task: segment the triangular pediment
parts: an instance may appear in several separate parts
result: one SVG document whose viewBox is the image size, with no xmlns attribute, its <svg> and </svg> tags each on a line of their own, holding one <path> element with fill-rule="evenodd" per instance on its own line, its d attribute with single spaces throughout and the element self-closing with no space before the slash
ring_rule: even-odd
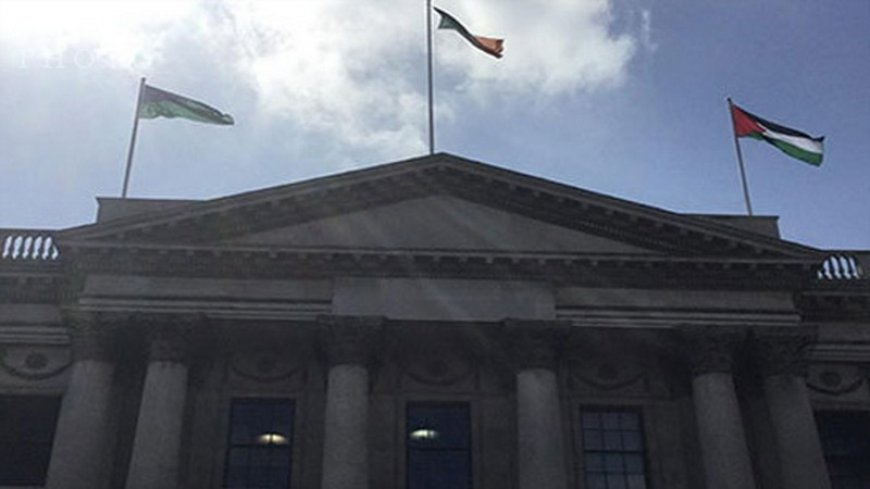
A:
<svg viewBox="0 0 870 489">
<path fill-rule="evenodd" d="M 143 243 L 173 245 L 250 246 L 260 247 L 495 250 L 583 253 L 663 254 L 678 256 L 733 256 L 806 258 L 817 253 L 814 249 L 705 218 L 675 213 L 445 154 L 444 153 L 212 200 L 185 203 L 64 231 L 59 234 L 59 243 Z"/>
<path fill-rule="evenodd" d="M 290 226 L 257 232 L 228 240 L 227 244 L 271 247 L 397 249 L 412 250 L 468 250 L 510 252 L 585 253 L 646 253 L 650 251 L 634 245 L 553 224 L 462 199 L 449 195 L 431 195 L 328 217 Z"/>
</svg>

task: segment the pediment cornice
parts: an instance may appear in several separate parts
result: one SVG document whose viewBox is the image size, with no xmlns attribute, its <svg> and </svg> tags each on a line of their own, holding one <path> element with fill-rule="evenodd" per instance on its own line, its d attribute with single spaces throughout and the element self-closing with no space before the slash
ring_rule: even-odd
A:
<svg viewBox="0 0 870 489">
<path fill-rule="evenodd" d="M 173 245 L 209 245 L 248 234 L 432 195 L 448 195 L 567 228 L 619 241 L 671 256 L 707 256 L 805 258 L 817 258 L 821 252 L 812 248 L 736 228 L 710 220 L 663 210 L 446 154 L 429 156 L 181 206 L 168 210 L 69 229 L 58 233 L 57 240 L 60 247 L 83 242 L 145 243 Z"/>
</svg>

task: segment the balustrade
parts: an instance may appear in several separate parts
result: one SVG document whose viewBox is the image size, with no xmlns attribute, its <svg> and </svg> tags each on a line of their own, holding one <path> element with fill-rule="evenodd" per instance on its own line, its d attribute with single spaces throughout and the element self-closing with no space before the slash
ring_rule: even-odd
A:
<svg viewBox="0 0 870 489">
<path fill-rule="evenodd" d="M 5 261 L 53 261 L 59 259 L 59 252 L 55 244 L 51 231 L 43 230 L 33 230 L 1 229 L 0 234 L 0 260 Z"/>
<path fill-rule="evenodd" d="M 870 266 L 870 252 L 858 251 L 831 251 L 829 256 L 821 263 L 817 271 L 817 279 L 828 281 L 851 280 L 868 280 L 867 271 Z"/>
</svg>

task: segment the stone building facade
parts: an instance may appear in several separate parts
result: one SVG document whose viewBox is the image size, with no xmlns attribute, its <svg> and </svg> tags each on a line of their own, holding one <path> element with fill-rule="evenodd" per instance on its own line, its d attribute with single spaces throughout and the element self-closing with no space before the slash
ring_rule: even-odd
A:
<svg viewBox="0 0 870 489">
<path fill-rule="evenodd" d="M 865 274 L 870 252 L 821 250 L 780 239 L 775 218 L 681 214 L 641 205 L 446 154 L 435 155 L 208 201 L 101 199 L 96 223 L 62 230 L 0 230 L 0 487 L 46 487 L 54 489 L 280 488 L 367 489 L 845 489 L 870 487 L 867 459 L 870 436 L 870 281 Z"/>
</svg>

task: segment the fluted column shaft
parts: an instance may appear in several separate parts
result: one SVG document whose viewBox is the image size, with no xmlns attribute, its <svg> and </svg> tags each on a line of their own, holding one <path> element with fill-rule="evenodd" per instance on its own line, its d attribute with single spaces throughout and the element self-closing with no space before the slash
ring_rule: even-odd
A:
<svg viewBox="0 0 870 489">
<path fill-rule="evenodd" d="M 368 344 L 381 322 L 379 318 L 325 317 L 319 320 L 324 327 L 324 340 L 329 366 L 327 384 L 323 456 L 322 489 L 367 489 L 369 485 L 368 456 L 369 352 Z"/>
<path fill-rule="evenodd" d="M 126 489 L 175 489 L 178 485 L 179 461 L 188 378 L 188 367 L 185 362 L 186 355 L 183 331 L 174 330 L 171 326 L 151 331 L 149 361 L 144 382 L 131 459 L 126 485 Z"/>
<path fill-rule="evenodd" d="M 527 321 L 517 322 L 508 322 L 508 331 L 511 338 L 514 356 L 517 362 L 516 387 L 519 478 L 519 489 L 567 489 L 567 482 L 563 429 L 556 369 L 556 345 L 560 332 L 549 323 Z"/>
<path fill-rule="evenodd" d="M 107 333 L 104 327 L 89 320 L 71 325 L 74 361 L 68 385 L 62 399 L 47 476 L 46 487 L 50 489 L 98 489 L 104 487 L 107 475 L 104 457 L 107 448 L 111 401 L 111 391 L 115 367 Z"/>
<path fill-rule="evenodd" d="M 755 331 L 753 347 L 757 362 L 762 369 L 764 392 L 774 430 L 781 468 L 783 487 L 791 489 L 830 489 L 831 485 L 812 408 L 806 386 L 806 365 L 803 354 L 804 348 L 814 340 L 814 330 L 802 328 L 780 328 Z"/>
<path fill-rule="evenodd" d="M 744 336 L 741 332 L 714 327 L 696 327 L 683 330 L 693 375 L 692 390 L 706 485 L 706 489 L 755 489 L 755 483 L 739 404 L 731 372 L 735 348 L 741 343 Z"/>
</svg>

